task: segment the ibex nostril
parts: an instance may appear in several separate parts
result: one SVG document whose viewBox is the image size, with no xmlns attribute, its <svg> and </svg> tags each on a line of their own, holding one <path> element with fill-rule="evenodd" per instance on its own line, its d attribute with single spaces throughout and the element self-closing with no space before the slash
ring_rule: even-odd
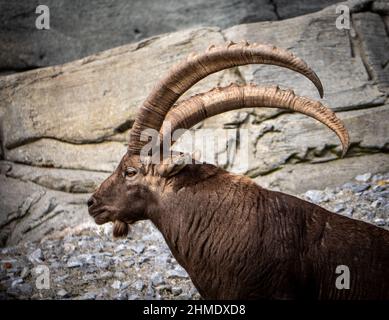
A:
<svg viewBox="0 0 389 320">
<path fill-rule="evenodd" d="M 87 206 L 90 207 L 94 204 L 96 203 L 96 201 L 94 197 L 93 196 L 89 198 L 87 202 Z"/>
</svg>

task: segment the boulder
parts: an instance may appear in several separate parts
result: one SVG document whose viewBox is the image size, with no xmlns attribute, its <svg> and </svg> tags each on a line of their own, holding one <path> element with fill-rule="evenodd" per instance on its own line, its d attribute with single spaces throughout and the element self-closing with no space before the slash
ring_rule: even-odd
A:
<svg viewBox="0 0 389 320">
<path fill-rule="evenodd" d="M 0 245 L 12 245 L 22 241 L 30 241 L 39 240 L 44 236 L 50 233 L 91 221 L 91 218 L 88 216 L 86 202 L 89 196 L 88 194 L 73 194 L 62 192 L 49 190 L 30 182 L 26 182 L 16 179 L 7 177 L 1 174 L 0 177 L 0 206 L 1 210 L 0 219 Z"/>
<path fill-rule="evenodd" d="M 376 82 L 371 79 L 369 74 L 366 70 L 364 59 L 365 51 L 361 52 L 355 50 L 352 31 L 347 29 L 339 30 L 334 26 L 337 16 L 334 5 L 319 12 L 283 21 L 269 22 L 262 22 L 235 26 L 222 31 L 226 38 L 233 41 L 239 41 L 246 38 L 249 42 L 270 43 L 292 51 L 307 62 L 318 75 L 324 85 L 324 103 L 337 111 L 363 108 L 378 105 L 382 105 L 385 101 L 385 92 L 381 91 Z M 317 99 L 318 95 L 313 85 L 304 77 L 292 71 L 281 69 L 275 66 L 250 65 L 239 68 L 241 74 L 245 80 L 263 84 L 278 84 L 284 87 L 292 88 L 297 94 Z M 380 34 L 385 33 L 383 23 L 379 24 L 375 18 L 369 26 L 364 26 L 365 33 L 372 37 L 375 29 L 380 29 Z M 385 58 L 386 39 L 374 56 L 380 61 Z M 365 42 L 370 51 L 375 52 L 376 48 L 374 44 L 381 38 L 377 37 L 369 43 Z"/>
<path fill-rule="evenodd" d="M 340 159 L 328 162 L 318 163 L 309 163 L 287 164 L 283 166 L 278 170 L 266 175 L 253 179 L 261 186 L 272 190 L 285 192 L 293 195 L 297 195 L 308 190 L 323 189 L 327 187 L 336 187 L 341 185 L 346 181 L 351 180 L 357 175 L 368 170 L 373 173 L 381 173 L 388 172 L 389 168 L 389 154 L 377 153 L 375 154 L 368 154 L 350 158 Z"/>
<path fill-rule="evenodd" d="M 262 122 L 258 125 L 248 125 L 251 135 L 253 148 L 250 156 L 249 167 L 247 173 L 251 176 L 263 175 L 278 169 L 284 165 L 302 162 L 318 163 L 339 159 L 341 152 L 341 145 L 339 140 L 333 132 L 325 126 L 310 118 L 299 114 L 282 114 L 277 117 Z M 351 145 L 347 157 L 354 157 L 366 153 L 385 152 L 389 151 L 389 128 L 386 120 L 389 116 L 389 105 L 372 108 L 338 113 L 339 118 L 343 120 L 350 135 Z M 263 133 L 256 136 L 256 132 Z"/>
<path fill-rule="evenodd" d="M 360 43 L 360 48 L 364 54 L 363 56 L 367 70 L 371 78 L 376 81 L 378 85 L 382 90 L 387 92 L 389 88 L 389 60 L 388 56 L 389 46 L 389 39 L 383 19 L 378 14 L 370 12 L 362 12 L 353 14 L 353 21 Z M 389 3 L 386 3 L 386 7 L 388 7 Z"/>
<path fill-rule="evenodd" d="M 0 161 L 0 174 L 4 175 L 11 178 L 27 182 L 29 181 L 48 189 L 72 193 L 91 193 L 98 187 L 100 183 L 108 177 L 107 173 L 82 170 L 59 169 L 42 167 L 25 165 L 6 161 Z"/>
</svg>

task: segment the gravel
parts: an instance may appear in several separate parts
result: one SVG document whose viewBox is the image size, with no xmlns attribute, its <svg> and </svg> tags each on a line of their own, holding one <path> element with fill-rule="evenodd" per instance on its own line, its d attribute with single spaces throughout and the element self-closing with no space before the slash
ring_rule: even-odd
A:
<svg viewBox="0 0 389 320">
<path fill-rule="evenodd" d="M 389 173 L 373 175 L 370 173 L 365 173 L 355 177 L 353 181 L 348 182 L 341 186 L 336 188 L 328 188 L 320 192 L 326 196 L 312 198 L 312 190 L 310 190 L 300 197 L 309 201 L 317 203 L 321 206 L 333 212 L 374 224 L 389 230 Z"/>
<path fill-rule="evenodd" d="M 178 299 L 181 293 L 185 292 L 190 299 L 199 299 L 200 297 L 185 271 L 178 265 L 157 229 L 149 222 L 137 222 L 126 239 L 112 239 L 112 225 L 97 226 L 92 222 L 83 229 L 78 228 L 70 231 L 67 235 L 54 235 L 40 242 L 26 242 L 13 247 L 0 248 L 0 299 L 75 299 L 79 300 L 126 299 Z M 41 265 L 49 266 L 50 274 L 49 278 L 50 284 L 50 289 L 37 289 L 36 282 L 41 273 L 34 270 Z M 169 271 L 178 276 L 168 277 Z"/>
<path fill-rule="evenodd" d="M 0 249 L 0 299 L 74 299 L 81 300 L 122 299 L 200 299 L 199 295 L 186 272 L 175 260 L 158 230 L 149 221 L 135 223 L 126 239 L 112 239 L 112 225 L 97 226 L 92 222 L 82 229 L 78 228 L 71 230 L 66 234 L 55 234 L 38 242 L 28 242 Z M 368 222 L 389 230 L 389 173 L 374 175 L 365 173 L 357 176 L 354 180 L 335 188 L 327 188 L 323 190 L 310 190 L 298 197 L 318 204 L 336 213 Z M 37 289 L 37 280 L 44 275 L 36 270 L 43 265 L 49 269 L 49 289 Z"/>
</svg>

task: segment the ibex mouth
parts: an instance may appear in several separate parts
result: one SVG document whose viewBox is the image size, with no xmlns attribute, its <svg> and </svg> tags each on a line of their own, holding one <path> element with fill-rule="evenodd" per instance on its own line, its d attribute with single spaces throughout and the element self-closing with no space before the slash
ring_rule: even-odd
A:
<svg viewBox="0 0 389 320">
<path fill-rule="evenodd" d="M 113 236 L 116 238 L 121 238 L 127 236 L 129 231 L 129 227 L 128 224 L 119 220 L 115 220 L 114 222 L 113 229 Z"/>
<path fill-rule="evenodd" d="M 101 225 L 102 225 L 110 221 L 110 216 L 108 212 L 107 211 L 103 211 L 103 212 L 98 213 L 92 216 L 94 219 L 96 224 Z"/>
</svg>

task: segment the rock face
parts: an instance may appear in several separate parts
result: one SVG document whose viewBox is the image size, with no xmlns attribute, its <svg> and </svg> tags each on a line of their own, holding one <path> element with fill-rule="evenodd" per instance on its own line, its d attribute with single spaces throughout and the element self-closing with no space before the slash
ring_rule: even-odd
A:
<svg viewBox="0 0 389 320">
<path fill-rule="evenodd" d="M 138 43 L 117 48 L 62 66 L 47 68 L 3 77 L 0 81 L 2 95 L 5 99 L 0 107 L 5 109 L 5 120 L 3 126 L 4 144 L 6 148 L 13 148 L 41 138 L 52 139 L 73 144 L 92 143 L 107 141 L 125 141 L 126 137 L 122 133 L 131 127 L 138 106 L 145 98 L 160 77 L 175 63 L 194 51 L 204 50 L 208 43 L 224 43 L 223 36 L 217 28 L 200 28 L 157 37 Z M 199 91 L 207 90 L 216 84 L 236 80 L 236 76 L 228 76 L 228 71 L 201 82 L 198 87 Z M 102 121 L 102 116 L 107 121 Z"/>
<path fill-rule="evenodd" d="M 38 5 L 43 3 L 35 1 L 14 2 L 2 0 L 0 4 L 0 70 L 18 70 L 60 64 L 90 55 L 101 51 L 163 33 L 171 32 L 194 27 L 211 25 L 224 28 L 243 23 L 283 19 L 319 10 L 338 1 L 334 0 L 245 0 L 241 1 L 231 0 L 220 1 L 216 0 L 185 0 L 151 1 L 136 0 L 128 1 L 122 0 L 116 1 L 100 0 L 94 1 L 93 5 L 85 2 L 74 0 L 48 0 L 44 2 L 50 11 L 50 30 L 38 30 L 35 26 L 35 21 L 40 14 L 35 13 Z"/>
<path fill-rule="evenodd" d="M 228 24 L 217 27 L 201 27 L 160 35 L 106 51 L 70 63 L 0 77 L 0 136 L 1 140 L 0 165 L 0 224 L 2 244 L 14 244 L 22 240 L 34 240 L 53 231 L 87 221 L 85 199 L 114 169 L 126 149 L 126 142 L 137 108 L 159 78 L 174 64 L 192 52 L 202 52 L 211 44 L 221 44 L 228 40 L 271 43 L 290 50 L 307 61 L 321 78 L 325 89 L 324 103 L 335 110 L 344 121 L 350 133 L 352 145 L 345 159 L 339 159 L 340 143 L 332 132 L 310 118 L 295 114 L 263 109 L 234 111 L 206 120 L 202 126 L 212 130 L 231 130 L 236 133 L 249 132 L 249 151 L 225 163 L 226 169 L 247 174 L 263 186 L 294 194 L 341 184 L 364 172 L 375 173 L 389 171 L 389 132 L 387 121 L 389 115 L 387 53 L 389 49 L 387 29 L 388 13 L 381 1 L 352 1 L 347 4 L 352 11 L 351 30 L 335 28 L 336 5 L 312 14 L 281 21 L 251 23 L 225 28 Z M 186 95 L 205 91 L 214 86 L 236 82 L 240 83 L 277 84 L 294 89 L 297 94 L 319 99 L 312 85 L 302 76 L 278 67 L 253 65 L 237 68 L 217 73 L 199 82 Z M 283 7 L 273 0 L 272 14 L 276 6 L 279 18 L 288 17 Z M 216 151 L 221 155 L 228 153 L 222 148 Z M 248 163 L 243 170 L 241 163 Z"/>
</svg>

